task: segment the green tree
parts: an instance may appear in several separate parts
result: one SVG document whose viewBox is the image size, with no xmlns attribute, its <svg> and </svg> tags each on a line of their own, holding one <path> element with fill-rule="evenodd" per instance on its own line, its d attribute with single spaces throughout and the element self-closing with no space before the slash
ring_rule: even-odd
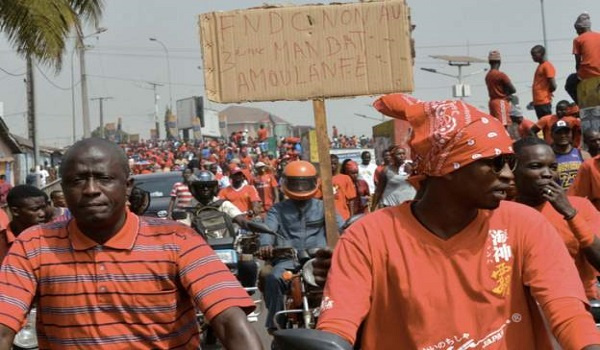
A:
<svg viewBox="0 0 600 350">
<path fill-rule="evenodd" d="M 0 0 L 0 30 L 6 34 L 9 41 L 19 54 L 25 57 L 29 56 L 34 59 L 59 71 L 62 64 L 62 59 L 68 37 L 71 32 L 75 32 L 78 36 L 82 35 L 82 25 L 87 24 L 98 26 L 104 5 L 102 0 Z"/>
<path fill-rule="evenodd" d="M 39 150 L 35 129 L 35 118 L 33 68 L 35 60 L 55 69 L 58 74 L 62 66 L 62 60 L 69 34 L 75 32 L 79 43 L 83 40 L 82 27 L 85 23 L 98 26 L 103 7 L 103 0 L 0 0 L 0 30 L 6 34 L 9 41 L 19 54 L 27 59 L 27 90 L 29 137 L 33 140 L 35 164 L 38 164 Z"/>
</svg>

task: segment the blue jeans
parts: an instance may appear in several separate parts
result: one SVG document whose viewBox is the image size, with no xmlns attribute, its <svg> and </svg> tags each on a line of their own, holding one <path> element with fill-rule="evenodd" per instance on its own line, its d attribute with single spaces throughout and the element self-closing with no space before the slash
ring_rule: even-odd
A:
<svg viewBox="0 0 600 350">
<path fill-rule="evenodd" d="M 280 260 L 274 265 L 270 274 L 265 276 L 264 294 L 265 304 L 268 309 L 266 324 L 266 328 L 276 328 L 273 318 L 276 312 L 282 311 L 284 307 L 285 295 L 289 287 L 289 284 L 283 280 L 282 275 L 287 269 L 291 269 L 295 266 L 292 260 Z"/>
</svg>

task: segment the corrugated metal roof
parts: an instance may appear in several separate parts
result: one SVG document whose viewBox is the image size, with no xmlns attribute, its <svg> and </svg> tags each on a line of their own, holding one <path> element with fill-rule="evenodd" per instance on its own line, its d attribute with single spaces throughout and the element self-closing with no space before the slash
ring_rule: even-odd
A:
<svg viewBox="0 0 600 350">
<path fill-rule="evenodd" d="M 271 122 L 274 124 L 290 124 L 290 123 L 279 117 L 273 114 L 258 108 L 247 107 L 241 106 L 231 106 L 219 112 L 219 117 L 226 116 L 228 125 L 229 124 L 260 123 L 261 122 Z"/>
</svg>

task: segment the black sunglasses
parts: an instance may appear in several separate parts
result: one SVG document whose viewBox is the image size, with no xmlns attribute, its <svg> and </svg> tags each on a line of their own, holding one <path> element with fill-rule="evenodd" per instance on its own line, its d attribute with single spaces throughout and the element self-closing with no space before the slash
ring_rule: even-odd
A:
<svg viewBox="0 0 600 350">
<path fill-rule="evenodd" d="M 502 154 L 495 157 L 483 159 L 483 161 L 487 163 L 492 169 L 496 174 L 501 173 L 507 163 L 510 171 L 515 171 L 517 164 L 517 157 L 513 154 Z"/>
</svg>

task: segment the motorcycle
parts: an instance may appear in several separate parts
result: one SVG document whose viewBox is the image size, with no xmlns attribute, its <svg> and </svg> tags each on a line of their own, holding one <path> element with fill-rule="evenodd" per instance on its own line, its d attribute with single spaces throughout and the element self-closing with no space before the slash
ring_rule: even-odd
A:
<svg viewBox="0 0 600 350">
<path fill-rule="evenodd" d="M 348 342 L 341 337 L 332 333 L 320 331 L 312 329 L 286 329 L 282 330 L 278 330 L 274 332 L 274 338 L 271 350 L 352 350 L 353 348 Z"/>
<path fill-rule="evenodd" d="M 258 291 L 256 284 L 256 272 L 250 271 L 253 265 L 258 266 L 255 258 L 260 246 L 260 232 L 270 233 L 270 229 L 262 223 L 254 221 L 249 223 L 249 228 L 253 231 L 248 231 L 237 228 L 236 233 L 233 237 L 229 236 L 220 238 L 211 238 L 199 232 L 222 262 L 226 265 L 232 274 L 236 276 L 250 297 Z M 200 324 L 202 344 L 210 345 L 215 344 L 217 340 L 209 324 L 206 322 L 202 313 L 198 313 L 197 317 Z M 173 219 L 190 225 L 190 214 L 195 209 L 191 209 L 174 211 L 172 215 Z M 264 307 L 261 299 L 254 300 L 257 309 L 247 316 L 248 322 L 257 322 L 260 315 Z"/>
<path fill-rule="evenodd" d="M 294 267 L 285 271 L 282 276 L 283 280 L 287 281 L 291 285 L 286 294 L 284 304 L 284 309 L 274 314 L 274 323 L 278 329 L 303 328 L 314 328 L 319 315 L 321 299 L 322 299 L 322 288 L 316 284 L 312 270 L 312 264 L 315 254 L 321 248 L 316 248 L 299 251 L 293 248 L 287 247 L 273 249 L 273 260 L 282 259 L 288 259 L 292 261 Z"/>
<path fill-rule="evenodd" d="M 320 309 L 323 293 L 323 289 L 316 283 L 313 271 L 313 263 L 315 255 L 320 248 L 315 248 L 304 250 L 299 250 L 289 247 L 273 248 L 273 256 L 271 260 L 284 259 L 292 260 L 294 268 L 288 269 L 283 273 L 282 278 L 289 283 L 289 288 L 285 296 L 284 309 L 274 314 L 274 323 L 278 329 L 306 328 L 310 329 L 315 327 L 320 313 Z M 346 221 L 339 230 L 341 234 L 350 226 L 365 214 L 359 214 L 353 216 Z"/>
</svg>

